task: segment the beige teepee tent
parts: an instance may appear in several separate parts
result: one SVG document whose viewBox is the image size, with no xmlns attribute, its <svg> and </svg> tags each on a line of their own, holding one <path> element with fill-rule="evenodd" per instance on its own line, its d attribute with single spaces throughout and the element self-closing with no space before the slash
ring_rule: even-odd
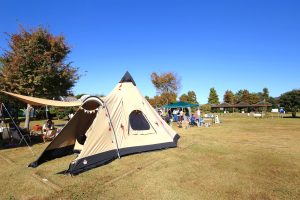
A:
<svg viewBox="0 0 300 200">
<path fill-rule="evenodd" d="M 165 123 L 140 92 L 130 74 L 127 71 L 121 80 L 108 96 L 102 99 L 95 97 L 89 97 L 84 101 L 75 115 L 66 125 L 61 132 L 49 145 L 38 159 L 29 166 L 35 167 L 44 162 L 73 153 L 75 144 L 76 143 L 75 149 L 80 151 L 78 156 L 70 165 L 68 172 L 72 174 L 76 174 L 94 167 L 99 166 L 121 156 L 135 153 L 161 149 L 177 146 L 177 141 L 179 137 L 176 133 L 169 125 Z"/>
</svg>

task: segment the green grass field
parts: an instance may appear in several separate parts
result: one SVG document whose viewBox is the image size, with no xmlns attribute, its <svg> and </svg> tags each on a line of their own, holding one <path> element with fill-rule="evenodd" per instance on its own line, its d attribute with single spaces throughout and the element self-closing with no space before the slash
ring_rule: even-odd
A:
<svg viewBox="0 0 300 200">
<path fill-rule="evenodd" d="M 48 144 L 36 144 L 31 147 L 37 156 L 33 156 L 27 147 L 0 150 L 0 199 L 300 199 L 300 119 L 284 118 L 285 119 L 273 118 L 255 119 L 251 117 L 221 116 L 222 124 L 209 127 L 192 127 L 188 129 L 175 128 L 181 137 L 177 148 L 132 155 L 121 158 L 101 167 L 96 168 L 76 176 L 70 176 L 60 173 L 68 168 L 69 163 L 74 159 L 75 155 L 57 159 L 43 164 L 37 168 L 27 168 L 28 163 L 33 162 Z"/>
</svg>

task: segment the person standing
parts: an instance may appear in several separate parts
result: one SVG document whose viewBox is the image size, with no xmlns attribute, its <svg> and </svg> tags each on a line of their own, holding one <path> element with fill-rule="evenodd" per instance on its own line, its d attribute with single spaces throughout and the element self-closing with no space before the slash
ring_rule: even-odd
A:
<svg viewBox="0 0 300 200">
<path fill-rule="evenodd" d="M 169 118 L 172 119 L 172 113 L 170 108 L 168 111 Z"/>
<path fill-rule="evenodd" d="M 198 107 L 197 111 L 198 123 L 199 121 L 198 126 L 200 126 L 200 124 L 201 112 L 199 108 Z"/>
<path fill-rule="evenodd" d="M 183 110 L 182 108 L 179 113 L 180 119 L 181 123 L 182 122 L 184 118 L 183 119 L 184 115 Z"/>
</svg>

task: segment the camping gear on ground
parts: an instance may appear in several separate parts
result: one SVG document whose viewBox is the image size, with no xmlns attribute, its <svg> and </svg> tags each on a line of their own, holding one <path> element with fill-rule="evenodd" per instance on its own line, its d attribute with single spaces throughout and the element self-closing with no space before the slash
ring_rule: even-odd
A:
<svg viewBox="0 0 300 200">
<path fill-rule="evenodd" d="M 31 139 L 30 135 L 26 130 L 19 127 L 18 126 L 19 130 L 17 128 L 13 127 L 14 128 L 10 128 L 11 134 L 12 139 L 16 140 L 17 142 L 18 140 L 20 145 L 23 139 L 27 141 L 29 143 L 31 143 Z M 19 132 L 20 130 L 21 132 L 21 133 Z"/>
<path fill-rule="evenodd" d="M 38 132 L 38 131 L 42 131 L 42 126 L 38 125 L 35 125 L 32 127 L 33 131 Z"/>
<path fill-rule="evenodd" d="M 3 128 L 2 129 L 2 138 L 1 136 L 2 140 L 8 140 L 12 137 L 11 136 L 9 128 L 5 127 Z"/>
<path fill-rule="evenodd" d="M 130 74 L 126 72 L 122 79 L 106 98 L 100 99 L 97 97 L 90 97 L 86 98 L 75 114 L 35 162 L 31 163 L 29 166 L 34 167 L 53 159 L 71 154 L 76 150 L 79 154 L 77 158 L 71 162 L 68 172 L 72 174 L 76 174 L 95 167 L 105 164 L 107 162 L 125 155 L 154 150 L 176 147 L 179 136 L 159 115 L 155 110 L 141 94 Z"/>
<path fill-rule="evenodd" d="M 1 103 L 0 106 L 1 120 L 1 124 L 2 128 L 5 121 L 4 114 L 2 113 L 6 112 L 6 113 L 9 117 L 11 122 L 9 128 L 6 123 L 5 127 L 6 126 L 7 133 L 4 133 L 4 137 L 6 138 L 8 134 L 9 139 L 17 140 L 19 141 L 18 145 L 19 145 L 24 141 L 34 156 L 34 153 L 28 143 L 31 143 L 31 139 L 30 135 L 27 130 L 25 130 L 19 127 L 12 116 L 11 115 L 9 111 L 6 107 L 4 103 Z"/>
</svg>

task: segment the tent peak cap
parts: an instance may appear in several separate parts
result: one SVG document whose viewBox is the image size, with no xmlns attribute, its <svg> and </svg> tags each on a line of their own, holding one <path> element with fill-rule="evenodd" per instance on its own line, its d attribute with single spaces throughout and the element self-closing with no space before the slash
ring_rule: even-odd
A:
<svg viewBox="0 0 300 200">
<path fill-rule="evenodd" d="M 130 73 L 127 71 L 126 72 L 123 76 L 121 80 L 120 79 L 119 83 L 131 82 L 135 87 L 136 85 L 136 84 Z"/>
</svg>

